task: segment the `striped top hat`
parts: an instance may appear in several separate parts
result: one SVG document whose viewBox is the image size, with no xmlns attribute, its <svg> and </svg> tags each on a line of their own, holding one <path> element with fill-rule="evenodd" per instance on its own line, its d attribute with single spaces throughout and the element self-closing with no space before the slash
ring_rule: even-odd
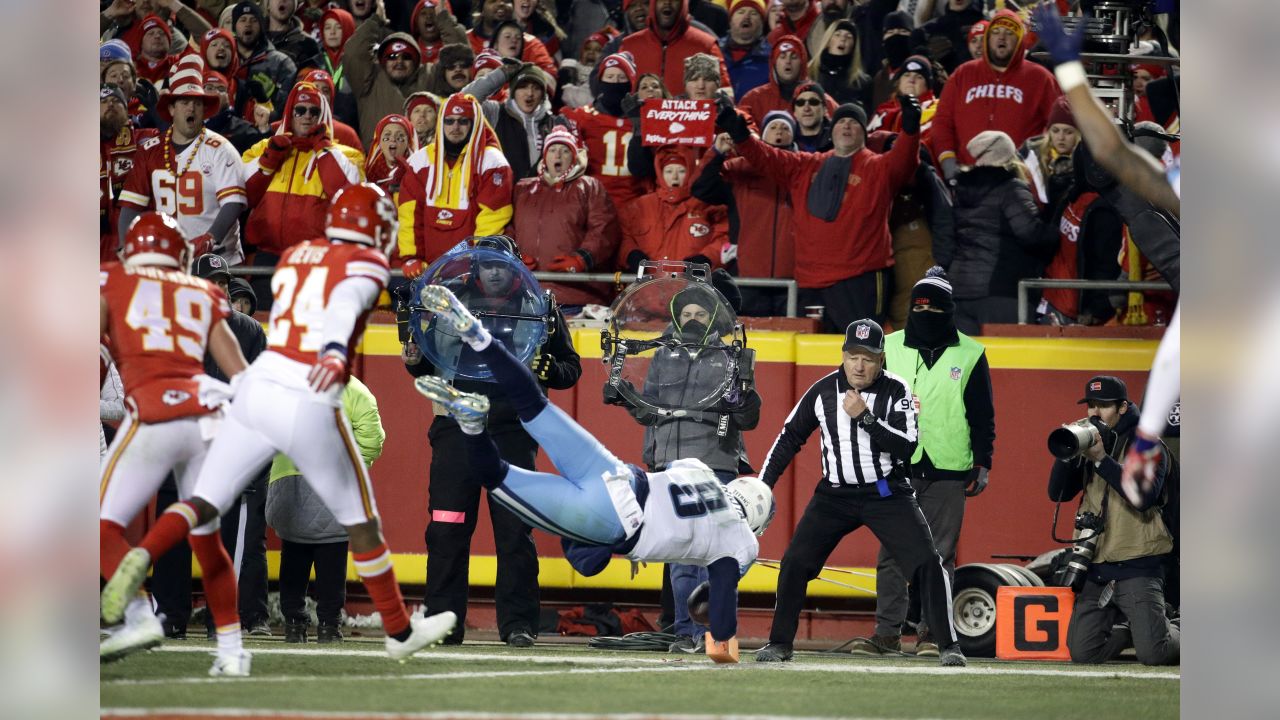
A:
<svg viewBox="0 0 1280 720">
<path fill-rule="evenodd" d="M 204 100 L 204 120 L 211 119 L 219 110 L 219 95 L 211 93 L 206 93 L 204 89 L 204 60 L 199 54 L 190 53 L 181 57 L 171 70 L 165 89 L 159 94 L 157 112 L 165 122 L 173 122 L 170 103 L 179 99 L 188 98 Z"/>
</svg>

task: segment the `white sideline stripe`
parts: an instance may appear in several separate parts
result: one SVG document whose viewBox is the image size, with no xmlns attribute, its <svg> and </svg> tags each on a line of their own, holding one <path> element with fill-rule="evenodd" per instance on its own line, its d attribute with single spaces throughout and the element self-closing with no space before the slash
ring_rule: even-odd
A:
<svg viewBox="0 0 1280 720">
<path fill-rule="evenodd" d="M 736 668 L 740 671 L 748 666 L 760 671 L 864 673 L 868 674 L 1024 676 L 1117 679 L 1180 680 L 1180 672 L 1143 672 L 1128 670 L 1090 670 L 1067 668 L 1020 668 L 992 666 L 955 667 L 896 665 L 871 665 L 836 663 L 815 665 L 788 663 L 757 664 L 749 660 Z M 594 657 L 584 654 L 569 654 L 545 656 L 517 656 L 506 654 L 437 651 L 415 656 L 428 661 L 434 658 L 517 662 L 534 664 L 624 666 L 620 671 L 639 671 L 638 665 L 650 670 L 685 670 L 718 668 L 700 658 L 677 660 L 635 657 Z M 261 648 L 251 650 L 254 654 L 281 655 L 382 656 L 382 651 L 359 651 L 340 649 Z M 489 671 L 484 672 L 428 674 L 422 678 L 457 678 L 500 677 L 547 674 L 543 671 Z M 176 678 L 168 680 L 130 680 L 104 681 L 103 684 L 139 685 L 162 684 L 169 682 L 223 682 L 215 678 Z M 163 646 L 154 651 L 214 654 L 210 648 Z M 368 679 L 418 678 L 410 675 L 375 675 Z M 289 677 L 290 681 L 299 679 L 312 680 L 325 679 L 319 676 Z M 586 669 L 566 670 L 549 673 L 592 672 Z M 274 677 L 239 679 L 275 681 Z M 734 668 L 720 667 L 726 672 Z"/>
<path fill-rule="evenodd" d="M 691 665 L 687 666 L 612 668 L 562 669 L 527 671 L 487 671 L 393 675 L 289 676 L 253 676 L 246 678 L 223 678 L 205 677 L 183 678 L 127 679 L 103 682 L 104 685 L 137 686 L 173 685 L 177 684 L 190 685 L 233 682 L 238 683 L 286 683 L 320 681 L 355 681 L 359 682 L 405 680 L 444 680 L 511 677 L 556 676 L 579 674 L 606 674 L 710 670 L 715 669 L 715 665 Z"/>
<path fill-rule="evenodd" d="M 777 715 L 728 715 L 649 713 L 588 714 L 580 713 L 534 713 L 455 711 L 404 713 L 353 711 L 308 711 L 264 710 L 249 708 L 221 708 L 203 709 L 181 708 L 115 708 L 102 710 L 101 717 L 165 715 L 200 717 L 298 717 L 322 719 L 327 718 L 349 718 L 356 717 L 373 720 L 444 720 L 454 718 L 466 720 L 593 720 L 597 719 L 620 720 L 778 720 Z M 832 720 L 828 717 L 788 716 L 784 720 Z M 858 716 L 848 720 L 888 720 L 867 716 Z"/>
</svg>

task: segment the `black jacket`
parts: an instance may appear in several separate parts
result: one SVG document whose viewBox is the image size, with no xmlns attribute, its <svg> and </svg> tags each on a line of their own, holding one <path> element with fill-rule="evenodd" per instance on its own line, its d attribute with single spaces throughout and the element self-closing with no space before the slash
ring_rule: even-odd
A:
<svg viewBox="0 0 1280 720">
<path fill-rule="evenodd" d="M 977 299 L 993 296 L 1016 297 L 1018 280 L 1039 277 L 1045 264 L 1044 255 L 1056 246 L 1046 244 L 1038 209 L 1028 185 L 1007 168 L 983 166 L 960 174 L 955 187 L 955 246 L 951 248 L 935 243 L 935 258 L 947 270 L 958 300 Z"/>
<path fill-rule="evenodd" d="M 1077 274 L 1079 278 L 1093 280 L 1114 280 L 1120 273 L 1118 255 L 1124 240 L 1123 233 L 1124 224 L 1119 214 L 1105 197 L 1099 196 L 1085 210 L 1075 247 L 1077 252 Z M 1110 291 L 1081 291 L 1079 307 L 1081 316 L 1088 314 L 1098 325 L 1114 316 L 1115 310 L 1110 301 Z M 1080 197 L 1082 191 L 1073 187 L 1050 207 L 1043 231 L 1048 235 L 1044 240 L 1046 247 L 1060 246 L 1059 224 L 1063 211 Z"/>
<path fill-rule="evenodd" d="M 227 322 L 238 343 L 247 363 L 252 363 L 266 347 L 267 339 L 261 324 L 253 318 L 233 309 L 231 315 L 227 317 Z M 224 382 L 230 381 L 228 376 L 224 374 L 214 361 L 212 356 L 207 350 L 203 362 L 206 374 Z"/>
</svg>

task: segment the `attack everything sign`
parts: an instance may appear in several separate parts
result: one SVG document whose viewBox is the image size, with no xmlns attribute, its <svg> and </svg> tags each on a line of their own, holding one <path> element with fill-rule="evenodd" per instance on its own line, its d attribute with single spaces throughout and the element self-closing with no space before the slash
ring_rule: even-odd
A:
<svg viewBox="0 0 1280 720">
<path fill-rule="evenodd" d="M 641 119 L 642 143 L 646 146 L 683 145 L 706 147 L 711 145 L 714 138 L 714 125 L 713 102 L 705 100 L 650 99 L 644 102 Z"/>
</svg>

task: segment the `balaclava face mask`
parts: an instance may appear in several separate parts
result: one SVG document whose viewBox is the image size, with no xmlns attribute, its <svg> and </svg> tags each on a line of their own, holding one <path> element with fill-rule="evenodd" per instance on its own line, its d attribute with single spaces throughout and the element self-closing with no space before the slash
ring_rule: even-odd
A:
<svg viewBox="0 0 1280 720">
<path fill-rule="evenodd" d="M 958 341 L 958 336 L 954 321 L 954 305 L 951 286 L 941 268 L 936 267 L 929 270 L 925 277 L 913 286 L 911 297 L 911 309 L 908 314 L 905 331 L 905 342 L 907 346 L 919 349 L 931 349 L 948 346 Z M 942 312 L 930 310 L 917 311 L 918 306 L 936 308 Z"/>
<path fill-rule="evenodd" d="M 623 113 L 621 104 L 623 99 L 631 90 L 630 82 L 600 82 L 601 91 L 598 97 L 601 105 L 609 114 L 620 117 Z"/>
</svg>

